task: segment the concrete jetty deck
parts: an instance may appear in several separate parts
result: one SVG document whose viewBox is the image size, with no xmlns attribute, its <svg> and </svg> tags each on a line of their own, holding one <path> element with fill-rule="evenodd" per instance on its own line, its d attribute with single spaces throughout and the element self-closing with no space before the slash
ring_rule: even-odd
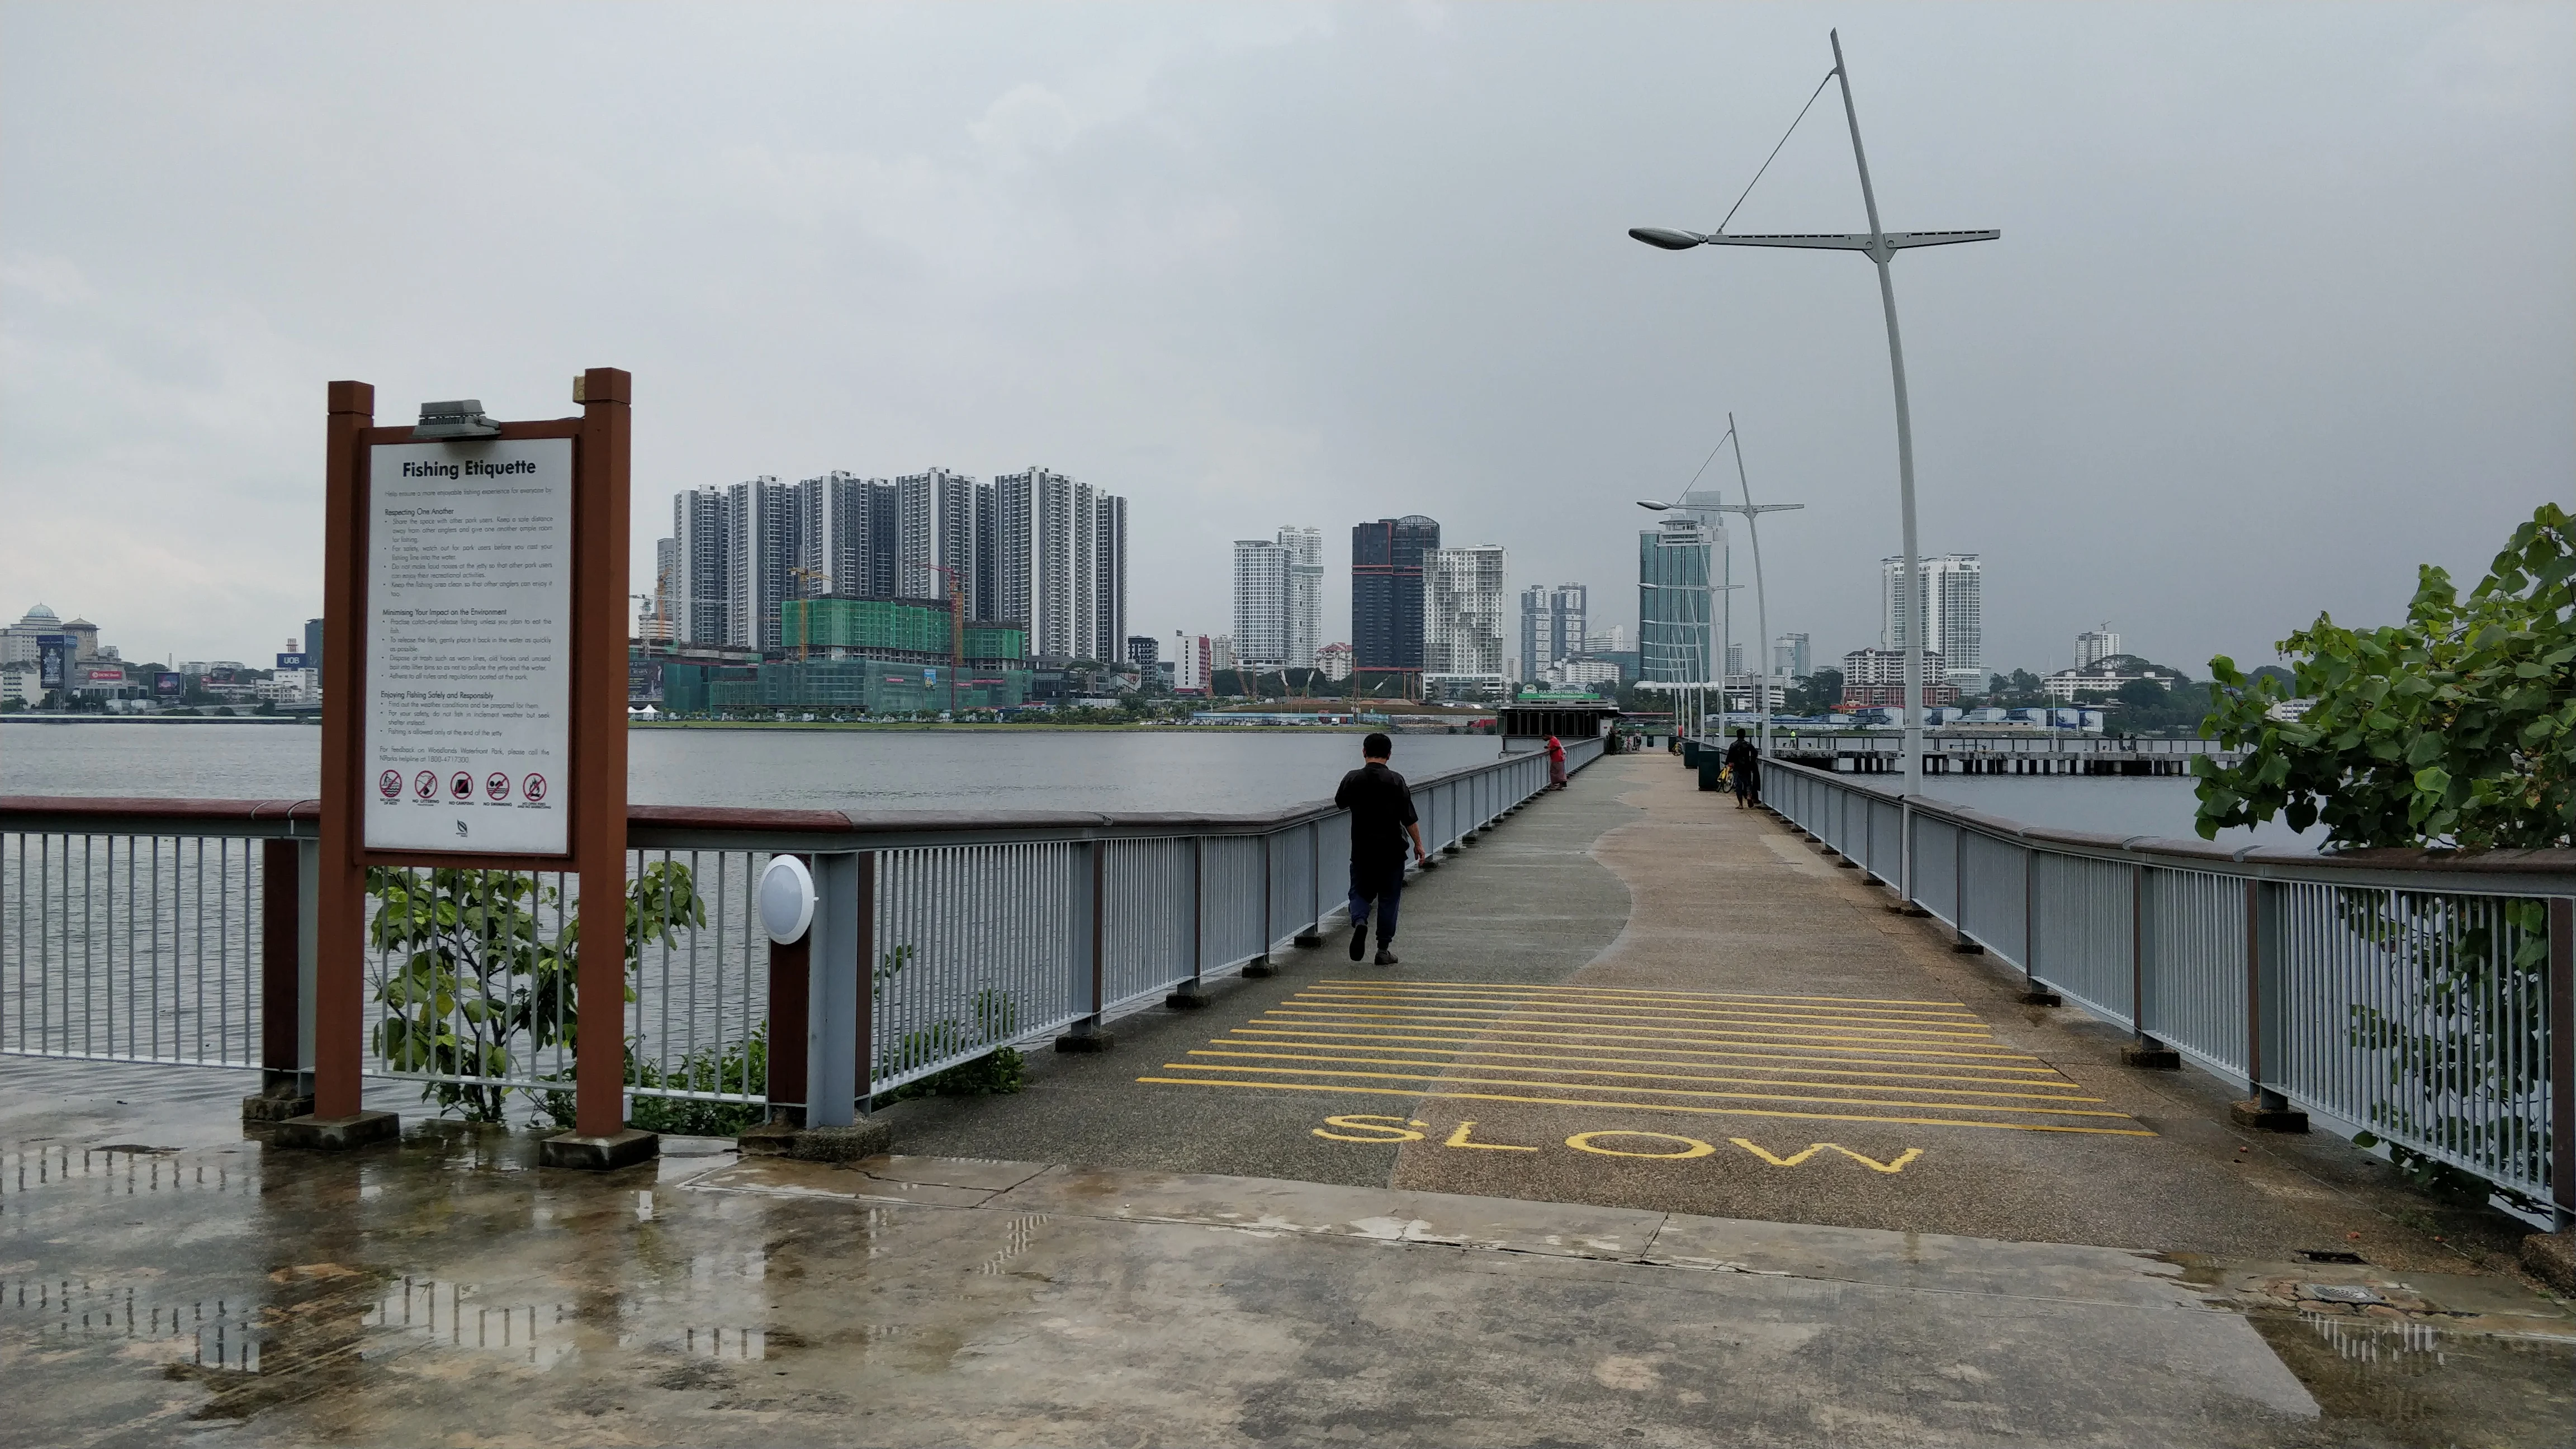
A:
<svg viewBox="0 0 2576 1449">
<path fill-rule="evenodd" d="M 983 1443 L 2562 1444 L 2576 1411 L 2576 1318 L 2513 1271 L 2514 1224 L 2425 1197 L 2347 1143 L 2246 1133 L 2228 1124 L 2224 1083 L 2120 1066 L 2119 1035 L 2070 1011 L 2020 1006 L 2015 985 L 1761 815 L 1704 792 L 1662 755 L 1605 760 L 1409 887 L 1396 968 L 1351 964 L 1337 936 L 1193 1010 L 1155 1009 L 1119 1021 L 1111 1053 L 1035 1057 L 1022 1094 L 897 1106 L 898 1155 L 843 1167 L 738 1157 L 724 1140 L 671 1141 L 663 1161 L 598 1176 L 540 1168 L 532 1134 L 415 1121 L 403 1142 L 340 1157 L 273 1151 L 232 1119 L 237 1080 L 220 1074 L 0 1059 L 0 1443 L 792 1442 Z"/>
</svg>

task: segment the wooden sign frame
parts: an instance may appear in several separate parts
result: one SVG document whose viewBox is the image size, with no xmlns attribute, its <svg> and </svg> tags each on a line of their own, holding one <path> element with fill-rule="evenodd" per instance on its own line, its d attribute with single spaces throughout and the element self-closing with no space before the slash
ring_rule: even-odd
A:
<svg viewBox="0 0 2576 1449">
<path fill-rule="evenodd" d="M 576 1053 L 577 1136 L 606 1139 L 622 1134 L 627 737 L 627 593 L 631 495 L 631 376 L 619 368 L 592 368 L 578 382 L 579 417 L 503 424 L 494 441 L 565 438 L 573 444 L 571 635 L 565 856 L 369 850 L 364 843 L 368 527 L 372 449 L 415 441 L 412 427 L 376 426 L 372 385 L 347 381 L 329 383 L 326 459 L 321 870 L 316 1000 L 314 1117 L 326 1121 L 359 1117 L 365 1054 L 365 871 L 372 866 L 578 872 L 580 939 L 610 947 L 581 955 L 576 969 L 579 1000 L 613 1003 L 619 1021 L 591 1038 L 608 1049 Z"/>
</svg>

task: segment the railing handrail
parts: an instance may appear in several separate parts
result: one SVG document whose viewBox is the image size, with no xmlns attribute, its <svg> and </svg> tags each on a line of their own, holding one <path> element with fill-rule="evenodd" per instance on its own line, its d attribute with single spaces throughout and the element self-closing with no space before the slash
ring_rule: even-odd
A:
<svg viewBox="0 0 2576 1449">
<path fill-rule="evenodd" d="M 2576 895 L 2576 849 L 2504 849 L 2475 852 L 2393 848 L 2356 848 L 2317 853 L 2284 846 L 2230 846 L 2212 842 L 2141 835 L 2124 837 L 2026 823 L 1930 797 L 1880 789 L 1855 778 L 1783 760 L 1765 760 L 1765 770 L 1793 771 L 1894 804 L 1910 804 L 1918 814 L 1991 834 L 2100 859 L 2134 860 L 2145 857 L 2211 873 L 2269 879 L 2326 879 L 2347 884 L 2404 884 L 2402 876 L 2437 875 L 2476 877 L 2479 892 L 2521 890 L 2540 895 Z"/>
<path fill-rule="evenodd" d="M 1158 812 L 772 809 L 634 804 L 628 807 L 628 847 L 658 849 L 703 845 L 821 849 L 842 841 L 845 849 L 889 848 L 1003 838 L 1034 841 L 1193 835 L 1261 835 L 1289 829 L 1338 813 L 1331 802 L 1317 799 L 1257 812 Z M 0 831 L 292 838 L 318 834 L 320 801 L 0 795 Z M 1407 779 L 1416 792 L 1494 769 L 1532 752 L 1520 751 Z"/>
</svg>

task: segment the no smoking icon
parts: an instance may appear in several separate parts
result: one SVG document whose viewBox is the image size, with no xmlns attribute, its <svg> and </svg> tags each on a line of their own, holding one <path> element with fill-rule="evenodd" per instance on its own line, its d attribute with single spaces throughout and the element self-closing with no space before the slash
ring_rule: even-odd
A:
<svg viewBox="0 0 2576 1449">
<path fill-rule="evenodd" d="M 531 773 L 522 781 L 521 793 L 529 803 L 541 803 L 547 798 L 548 782 L 542 774 Z"/>
</svg>

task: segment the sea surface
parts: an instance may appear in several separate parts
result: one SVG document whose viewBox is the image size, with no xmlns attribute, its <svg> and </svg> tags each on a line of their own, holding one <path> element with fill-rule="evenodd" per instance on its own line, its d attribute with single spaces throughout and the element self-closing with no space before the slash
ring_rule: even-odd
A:
<svg viewBox="0 0 2576 1449">
<path fill-rule="evenodd" d="M 778 808 L 1253 812 L 1329 797 L 1342 772 L 1358 764 L 1359 735 L 1285 730 L 1118 732 L 997 727 L 989 732 L 639 729 L 629 734 L 631 797 L 639 803 Z M 0 722 L 0 794 L 280 798 L 309 798 L 318 790 L 319 729 L 302 725 Z M 1958 776 L 1930 779 L 1928 794 L 2008 819 L 2117 836 L 2193 838 L 2194 784 L 2185 778 Z M 1425 774 L 1495 758 L 1498 741 L 1486 736 L 1423 735 L 1397 741 L 1397 770 Z M 2276 823 L 2221 837 L 2235 844 L 2314 845 L 2322 832 L 2301 837 Z"/>
<path fill-rule="evenodd" d="M 1343 772 L 1359 765 L 1361 734 L 1273 730 L 1124 732 L 995 727 L 990 732 L 651 728 L 630 731 L 630 798 L 637 803 L 765 808 L 873 810 L 1041 810 L 1258 812 L 1331 797 Z M 319 727 L 302 725 L 0 722 L 0 794 L 306 799 L 318 793 Z M 1424 775 L 1494 759 L 1500 743 L 1490 736 L 1424 735 L 1399 739 L 1393 764 L 1399 771 Z"/>
</svg>

